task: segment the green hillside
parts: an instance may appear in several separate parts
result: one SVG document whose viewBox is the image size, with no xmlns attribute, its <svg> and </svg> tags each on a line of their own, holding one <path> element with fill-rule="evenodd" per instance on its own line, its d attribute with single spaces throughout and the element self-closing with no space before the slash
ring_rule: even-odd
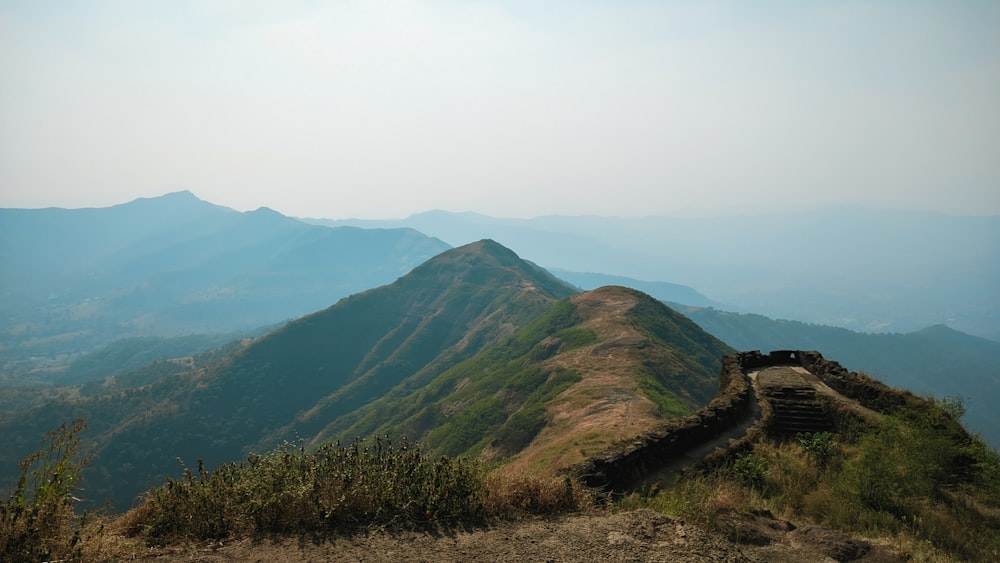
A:
<svg viewBox="0 0 1000 563">
<path fill-rule="evenodd" d="M 35 446 L 36 437 L 67 419 L 86 418 L 97 457 L 88 477 L 88 495 L 94 500 L 110 498 L 118 508 L 131 505 L 136 495 L 156 481 L 179 471 L 178 456 L 189 463 L 201 458 L 209 466 L 243 457 L 249 450 L 266 450 L 284 440 L 309 435 L 330 421 L 386 393 L 405 378 L 425 368 L 442 371 L 512 333 L 574 290 L 536 266 L 520 260 L 513 252 L 491 241 L 482 241 L 440 254 L 390 285 L 348 297 L 328 309 L 294 321 L 213 365 L 162 377 L 143 387 L 120 389 L 93 397 L 64 398 L 3 419 L 0 430 L 10 446 L 0 456 L 3 467 L 12 467 Z M 315 417 L 301 417 L 311 411 Z"/>
<path fill-rule="evenodd" d="M 99 516 L 94 529 L 67 517 L 46 524 L 68 554 L 81 530 L 84 544 L 229 540 L 251 534 L 339 532 L 360 525 L 420 525 L 585 510 L 595 494 L 559 472 L 588 458 L 603 458 L 615 446 L 637 447 L 636 436 L 652 436 L 670 420 L 700 408 L 718 393 L 721 356 L 734 350 L 671 307 L 640 291 L 612 285 L 581 293 L 488 239 L 442 253 L 393 283 L 352 296 L 268 334 L 186 357 L 165 360 L 97 382 L 52 391 L 49 399 L 0 419 L 0 466 L 8 469 L 0 488 L 16 491 L 17 462 L 37 449 L 37 438 L 65 421 L 83 418 L 53 435 L 67 459 L 87 450 L 95 454 L 77 491 L 77 463 L 50 465 L 26 509 L 15 493 L 4 509 L 5 538 L 23 539 L 41 550 L 31 560 L 47 559 L 50 548 L 33 541 L 33 522 L 17 521 L 20 514 L 68 514 L 79 496 L 91 507 L 108 499 L 118 509 L 139 506 L 116 520 Z M 650 506 L 718 533 L 741 545 L 800 545 L 791 534 L 795 526 L 820 525 L 859 536 L 858 544 L 876 555 L 869 533 L 891 538 L 903 553 L 944 553 L 974 559 L 996 547 L 997 454 L 960 429 L 961 403 L 929 401 L 885 388 L 899 405 L 888 410 L 834 409 L 836 431 L 784 440 L 761 432 L 716 467 L 685 477 L 675 486 L 629 495 L 621 506 Z M 778 560 L 795 560 L 791 547 Z M 934 342 L 950 339 L 933 329 Z M 4 554 L 19 547 L 0 542 Z M 112 545 L 101 553 L 121 553 Z"/>
<path fill-rule="evenodd" d="M 98 503 L 109 498 L 117 508 L 129 507 L 143 490 L 183 470 L 177 459 L 193 467 L 200 459 L 208 468 L 303 438 L 316 447 L 326 441 L 383 434 L 418 440 L 427 451 L 438 454 L 477 456 L 485 460 L 509 459 L 534 471 L 554 472 L 614 443 L 648 430 L 664 419 L 686 414 L 708 402 L 716 394 L 720 357 L 731 349 L 670 308 L 638 291 L 614 286 L 581 293 L 497 243 L 486 240 L 444 252 L 389 285 L 347 297 L 328 309 L 300 318 L 265 336 L 185 359 L 165 360 L 37 402 L 31 410 L 7 414 L 0 426 L 9 448 L 0 454 L 1 466 L 11 468 L 33 449 L 35 437 L 67 420 L 86 418 L 89 429 L 86 445 L 97 455 L 87 475 L 87 499 Z"/>
<path fill-rule="evenodd" d="M 557 432 L 557 419 L 582 405 L 587 412 L 570 417 L 577 423 L 590 425 L 585 439 L 590 450 L 598 450 L 614 441 L 649 429 L 663 419 L 686 414 L 710 401 L 718 389 L 719 357 L 732 350 L 697 327 L 694 323 L 643 293 L 620 287 L 608 287 L 567 298 L 502 342 L 434 377 L 428 372 L 416 374 L 386 396 L 336 420 L 317 436 L 317 442 L 333 438 L 346 442 L 357 436 L 384 434 L 418 440 L 430 451 L 447 455 L 469 455 L 491 460 L 517 456 L 532 470 L 553 472 L 583 457 L 580 447 L 568 452 L 564 443 L 554 448 L 552 442 L 580 440 L 580 433 L 564 422 Z M 627 405 L 632 410 L 628 429 L 614 428 L 622 420 L 617 405 Z M 529 460 L 543 454 L 547 463 L 540 465 Z M 606 354 L 613 351 L 614 357 L 609 366 Z"/>
</svg>

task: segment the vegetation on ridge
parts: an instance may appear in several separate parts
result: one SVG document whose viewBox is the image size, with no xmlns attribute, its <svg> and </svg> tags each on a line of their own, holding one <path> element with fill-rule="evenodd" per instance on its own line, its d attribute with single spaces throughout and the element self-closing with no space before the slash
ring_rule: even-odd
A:
<svg viewBox="0 0 1000 563">
<path fill-rule="evenodd" d="M 967 434 L 954 415 L 962 413 L 955 400 L 924 400 L 911 396 L 905 405 L 873 424 L 843 419 L 839 433 L 806 434 L 787 439 L 764 438 L 754 442 L 752 450 L 734 457 L 729 464 L 682 481 L 677 487 L 632 495 L 622 502 L 624 508 L 649 507 L 694 521 L 748 543 L 764 541 L 746 522 L 763 513 L 800 525 L 823 525 L 857 537 L 878 538 L 921 560 L 996 560 L 1000 552 L 1000 455 L 977 437 Z"/>
<path fill-rule="evenodd" d="M 78 545 L 85 526 L 85 518 L 74 513 L 75 495 L 79 489 L 80 473 L 88 460 L 79 453 L 80 433 L 87 427 L 81 418 L 69 424 L 65 424 L 47 434 L 40 450 L 22 460 L 19 465 L 20 471 L 16 486 L 0 505 L 0 559 L 7 561 L 38 561 L 56 557 L 72 556 L 78 558 L 82 552 Z"/>
<path fill-rule="evenodd" d="M 136 388 L 100 387 L 93 396 L 68 397 L 13 416 L 0 417 L 0 434 L 9 435 L 8 448 L 0 451 L 0 467 L 13 465 L 32 450 L 31 438 L 67 418 L 86 417 L 93 433 L 89 440 L 99 455 L 88 472 L 89 496 L 99 502 L 109 498 L 118 510 L 128 509 L 143 490 L 178 472 L 174 458 L 203 459 L 208 467 L 243 458 L 250 452 L 267 452 L 284 441 L 318 436 L 327 424 L 392 391 L 405 389 L 405 380 L 417 372 L 432 377 L 502 339 L 545 312 L 556 300 L 574 293 L 573 289 L 494 242 L 483 241 L 449 251 L 427 262 L 394 283 L 345 298 L 332 307 L 294 321 L 212 364 L 173 371 L 152 381 L 129 373 L 118 378 L 151 382 Z M 0 473 L 0 485 L 13 480 L 9 473 Z M 159 368 L 180 368 L 177 363 L 164 363 Z"/>
<path fill-rule="evenodd" d="M 500 342 L 430 378 L 419 373 L 403 382 L 398 389 L 331 423 L 321 437 L 347 441 L 357 436 L 387 435 L 417 440 L 435 454 L 479 456 L 486 460 L 517 459 L 539 472 L 553 473 L 622 437 L 630 437 L 663 419 L 686 414 L 708 402 L 716 392 L 720 355 L 731 349 L 667 307 L 632 289 L 609 287 L 564 299 L 549 306 L 545 312 Z M 586 444 L 580 445 L 577 429 L 555 428 L 551 423 L 557 417 L 587 425 Z M 635 404 L 626 427 L 617 422 L 620 407 Z M 587 414 L 569 414 L 583 407 Z M 553 439 L 564 442 L 553 448 Z"/>
<path fill-rule="evenodd" d="M 593 510 L 599 495 L 567 479 L 530 477 L 505 467 L 491 468 L 470 459 L 427 456 L 417 445 L 380 438 L 325 446 L 313 451 L 289 443 L 264 455 L 206 470 L 202 465 L 147 492 L 139 507 L 117 518 L 73 513 L 80 468 L 85 464 L 78 451 L 82 420 L 49 434 L 46 448 L 23 462 L 21 484 L 0 508 L 0 558 L 11 561 L 35 561 L 47 558 L 114 560 L 159 545 L 282 534 L 325 535 L 384 526 L 414 528 L 476 524 L 528 515 L 550 515 Z M 857 557 L 875 542 L 903 556 L 920 560 L 995 560 L 1000 552 L 1000 456 L 957 423 L 962 404 L 952 400 L 924 400 L 912 396 L 901 407 L 868 425 L 840 412 L 837 433 L 804 434 L 790 439 L 761 438 L 728 464 L 685 478 L 670 488 L 630 496 L 610 506 L 617 510 L 650 507 L 718 532 L 737 543 L 763 545 L 774 540 L 776 518 L 790 521 L 803 530 L 818 525 L 845 532 Z"/>
<path fill-rule="evenodd" d="M 287 443 L 264 455 L 253 455 L 243 462 L 224 464 L 209 472 L 199 459 L 196 471 L 185 469 L 183 478 L 170 480 L 146 492 L 140 505 L 120 517 L 73 514 L 80 469 L 87 463 L 78 453 L 79 433 L 85 428 L 82 419 L 49 434 L 48 448 L 22 461 L 22 479 L 7 501 L 0 506 L 0 560 L 15 562 L 60 558 L 79 560 L 117 560 L 124 554 L 141 550 L 143 546 L 279 534 L 346 533 L 375 526 L 416 527 L 484 523 L 504 519 L 590 510 L 594 505 L 594 493 L 569 479 L 530 477 L 499 469 L 490 470 L 470 458 L 427 457 L 418 446 L 379 437 L 355 441 L 349 445 L 327 444 L 314 451 Z M 29 468 L 41 465 L 29 475 Z"/>
<path fill-rule="evenodd" d="M 409 436 L 421 439 L 427 448 L 447 455 L 476 454 L 483 448 L 488 437 L 496 435 L 504 455 L 511 455 L 528 443 L 545 423 L 544 404 L 567 386 L 579 380 L 579 376 L 567 371 L 549 375 L 540 369 L 539 362 L 559 351 L 586 345 L 596 339 L 592 332 L 576 327 L 579 319 L 572 305 L 566 300 L 554 304 L 546 313 L 499 344 L 443 373 L 414 394 L 396 402 L 380 400 L 359 409 L 362 419 L 342 433 L 341 437 L 387 434 Z M 448 405 L 467 405 L 458 415 L 449 418 L 445 413 L 454 408 Z"/>
<path fill-rule="evenodd" d="M 169 541 L 181 539 L 214 539 L 276 533 L 309 533 L 341 531 L 377 525 L 419 526 L 424 524 L 475 523 L 512 515 L 519 511 L 550 513 L 586 508 L 590 494 L 567 479 L 558 482 L 537 480 L 515 494 L 490 486 L 493 482 L 482 465 L 466 458 L 427 457 L 418 446 L 377 437 L 368 441 L 357 440 L 350 445 L 328 444 L 312 452 L 289 443 L 263 456 L 252 456 L 245 462 L 225 464 L 209 473 L 199 464 L 197 473 L 187 470 L 183 479 L 171 480 L 147 493 L 142 503 L 122 518 L 125 530 L 153 541 Z"/>
</svg>

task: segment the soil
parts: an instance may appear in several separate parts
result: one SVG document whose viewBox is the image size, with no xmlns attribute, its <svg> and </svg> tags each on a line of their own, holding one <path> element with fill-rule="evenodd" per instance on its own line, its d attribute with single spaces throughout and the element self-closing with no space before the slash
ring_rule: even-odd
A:
<svg viewBox="0 0 1000 563">
<path fill-rule="evenodd" d="M 143 554 L 141 561 L 170 562 L 313 562 L 328 561 L 361 562 L 405 561 L 435 563 L 456 562 L 680 562 L 726 561 L 731 562 L 817 562 L 840 561 L 890 562 L 906 560 L 886 547 L 851 538 L 829 529 L 815 527 L 799 528 L 765 514 L 720 519 L 718 532 L 712 534 L 698 526 L 647 510 L 625 512 L 570 516 L 553 519 L 536 519 L 502 524 L 481 529 L 446 529 L 424 532 L 383 530 L 326 538 L 281 538 L 195 545 L 169 548 Z"/>
</svg>

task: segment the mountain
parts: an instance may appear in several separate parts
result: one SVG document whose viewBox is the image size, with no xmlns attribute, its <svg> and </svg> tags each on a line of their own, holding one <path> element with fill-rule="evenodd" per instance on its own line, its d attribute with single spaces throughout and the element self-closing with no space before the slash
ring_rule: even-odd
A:
<svg viewBox="0 0 1000 563">
<path fill-rule="evenodd" d="M 98 383 L 108 378 L 134 371 L 154 362 L 165 360 L 177 360 L 192 357 L 207 351 L 217 349 L 235 341 L 255 338 L 277 329 L 277 325 L 230 333 L 199 334 L 171 337 L 133 337 L 121 339 L 87 353 L 75 359 L 63 370 L 50 376 L 55 385 L 74 385 L 84 383 Z"/>
<path fill-rule="evenodd" d="M 509 339 L 434 377 L 419 372 L 387 395 L 328 425 L 316 438 L 344 440 L 374 434 L 405 435 L 440 453 L 451 455 L 472 454 L 488 460 L 514 457 L 515 463 L 535 472 L 552 472 L 580 461 L 583 455 L 599 452 L 615 442 L 648 430 L 664 419 L 686 414 L 707 403 L 717 393 L 720 356 L 732 350 L 676 312 L 641 292 L 621 287 L 606 287 L 572 296 L 550 308 L 543 316 L 514 333 Z"/>
<path fill-rule="evenodd" d="M 5 373 L 19 375 L 48 363 L 60 366 L 81 353 L 123 337 L 180 335 L 245 330 L 282 321 L 328 306 L 344 296 L 392 281 L 449 246 L 410 229 L 327 228 L 302 223 L 265 208 L 243 213 L 202 201 L 187 191 L 106 208 L 88 209 L 0 209 L 0 293 L 6 322 L 0 330 L 0 362 Z"/>
<path fill-rule="evenodd" d="M 412 227 L 454 245 L 489 236 L 549 270 L 608 273 L 638 279 L 668 281 L 692 287 L 734 310 L 872 332 L 907 332 L 942 323 L 964 332 L 1000 341 L 1000 254 L 1000 216 L 951 216 L 935 213 L 842 206 L 803 211 L 776 209 L 770 214 L 721 217 L 643 217 L 551 216 L 528 219 L 500 219 L 469 213 L 430 212 L 392 221 L 335 221 L 331 225 Z"/>
<path fill-rule="evenodd" d="M 976 337 L 939 325 L 908 333 L 868 334 L 845 329 L 784 320 L 774 320 L 757 314 L 740 314 L 705 308 L 676 306 L 687 316 L 708 332 L 740 350 L 805 349 L 822 351 L 826 356 L 835 358 L 848 369 L 866 372 L 890 385 L 937 397 L 961 397 L 966 405 L 965 423 L 970 429 L 980 433 L 993 447 L 1000 447 L 1000 415 L 997 410 L 997 399 L 1000 395 L 1000 371 L 996 360 L 1000 355 L 1000 343 Z"/>
<path fill-rule="evenodd" d="M 717 391 L 720 356 L 731 349 L 649 295 L 623 288 L 606 288 L 582 294 L 494 241 L 481 241 L 439 254 L 391 284 L 351 296 L 244 345 L 212 365 L 192 362 L 190 370 L 178 370 L 178 363 L 154 364 L 156 377 L 133 372 L 121 378 L 141 384 L 138 388 L 106 383 L 107 393 L 60 398 L 0 421 L 0 434 L 8 445 L 0 464 L 9 468 L 30 451 L 39 432 L 67 418 L 86 417 L 97 458 L 87 477 L 91 499 L 110 498 L 120 509 L 129 506 L 140 491 L 180 469 L 175 460 L 203 460 L 208 468 L 298 437 L 316 442 L 339 436 L 388 432 L 424 441 L 432 451 L 497 458 L 517 457 L 537 469 L 568 464 L 613 442 L 649 429 L 657 421 L 691 411 L 707 402 Z M 535 459 L 542 451 L 563 451 L 560 460 Z"/>
<path fill-rule="evenodd" d="M 555 269 L 549 270 L 562 279 L 584 290 L 588 290 L 611 285 L 618 285 L 636 289 L 661 301 L 682 304 L 690 306 L 725 308 L 691 287 L 668 282 L 646 281 L 620 276 L 588 272 L 584 273 Z"/>
<path fill-rule="evenodd" d="M 242 457 L 251 446 L 269 447 L 285 438 L 294 439 L 297 429 L 289 427 L 296 415 L 324 402 L 348 411 L 392 388 L 397 382 L 432 362 L 446 368 L 509 334 L 522 322 L 543 312 L 552 303 L 575 292 L 572 288 L 493 242 L 485 241 L 439 255 L 389 285 L 343 298 L 336 305 L 293 322 L 253 343 L 217 365 L 159 379 L 145 387 L 118 390 L 106 395 L 46 404 L 23 416 L 9 416 L 0 434 L 9 439 L 10 451 L 22 454 L 31 449 L 39 430 L 57 420 L 81 417 L 88 419 L 102 469 L 92 487 L 115 499 L 117 506 L 127 506 L 151 481 L 176 471 L 177 456 L 190 461 L 200 457 L 210 464 Z"/>
</svg>

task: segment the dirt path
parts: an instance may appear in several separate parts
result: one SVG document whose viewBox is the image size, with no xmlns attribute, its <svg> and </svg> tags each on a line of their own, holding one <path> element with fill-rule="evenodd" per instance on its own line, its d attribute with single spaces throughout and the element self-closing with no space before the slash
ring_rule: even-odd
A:
<svg viewBox="0 0 1000 563">
<path fill-rule="evenodd" d="M 438 563 L 463 562 L 602 562 L 674 562 L 679 563 L 715 561 L 736 562 L 818 561 L 842 560 L 865 561 L 898 561 L 886 549 L 847 538 L 829 530 L 815 528 L 795 530 L 776 520 L 768 519 L 763 523 L 743 522 L 743 534 L 753 530 L 755 545 L 738 544 L 722 534 L 712 534 L 696 526 L 647 510 L 627 512 L 565 517 L 555 520 L 534 520 L 500 525 L 488 529 L 447 531 L 432 533 L 382 531 L 320 540 L 290 538 L 276 541 L 245 540 L 227 545 L 200 545 L 147 554 L 140 561 L 217 563 L 224 562 L 415 562 Z"/>
</svg>

